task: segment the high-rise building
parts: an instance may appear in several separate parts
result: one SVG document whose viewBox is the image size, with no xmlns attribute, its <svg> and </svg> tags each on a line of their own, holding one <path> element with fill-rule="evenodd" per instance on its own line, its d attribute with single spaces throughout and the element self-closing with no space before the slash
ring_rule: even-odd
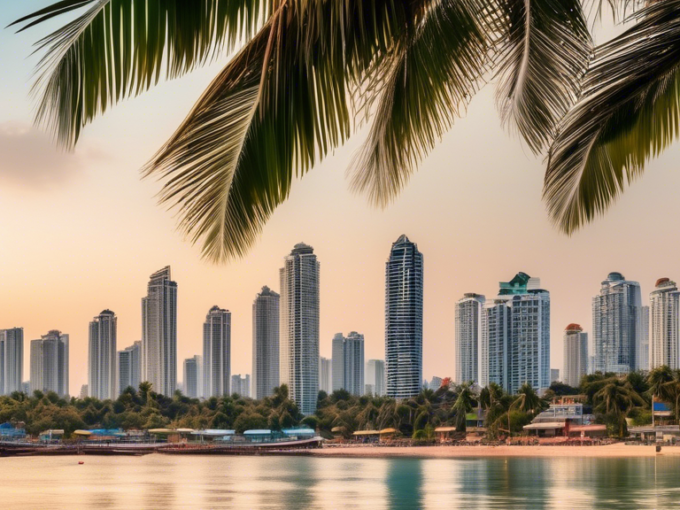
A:
<svg viewBox="0 0 680 510">
<path fill-rule="evenodd" d="M 280 381 L 279 362 L 280 295 L 265 285 L 253 302 L 253 329 L 252 394 L 255 399 L 261 399 L 272 395 L 274 388 L 278 386 Z"/>
<path fill-rule="evenodd" d="M 550 372 L 550 383 L 560 381 L 560 370 L 558 369 L 552 369 L 551 367 Z"/>
<path fill-rule="evenodd" d="M 640 323 L 641 327 L 640 334 L 640 340 L 638 352 L 639 368 L 641 370 L 648 371 L 650 368 L 650 306 L 641 306 L 641 319 Z"/>
<path fill-rule="evenodd" d="M 423 257 L 416 245 L 403 234 L 394 242 L 386 265 L 386 352 L 387 396 L 399 399 L 408 398 L 419 394 L 422 382 L 423 318 Z"/>
<path fill-rule="evenodd" d="M 89 389 L 88 384 L 82 384 L 81 387 L 79 395 L 79 397 L 81 400 L 86 398 L 90 396 L 89 393 Z"/>
<path fill-rule="evenodd" d="M 202 379 L 203 364 L 201 356 L 196 355 L 183 361 L 183 378 L 184 394 L 188 397 L 193 398 L 197 398 L 201 397 Z"/>
<path fill-rule="evenodd" d="M 365 390 L 364 383 L 365 378 L 364 369 L 364 335 L 353 331 L 348 334 L 345 340 L 344 347 L 344 380 L 345 388 L 350 394 L 358 396 L 363 395 Z"/>
<path fill-rule="evenodd" d="M 112 310 L 104 310 L 89 323 L 88 375 L 88 388 L 89 396 L 102 400 L 117 398 L 116 368 L 117 318 Z"/>
<path fill-rule="evenodd" d="M 217 306 L 213 306 L 208 312 L 203 328 L 203 381 L 203 394 L 204 398 L 219 397 L 230 394 L 231 362 L 231 311 L 221 309 Z"/>
<path fill-rule="evenodd" d="M 667 278 L 662 278 L 656 281 L 655 289 L 650 294 L 650 318 L 651 332 L 649 369 L 665 365 L 674 370 L 680 368 L 680 292 L 677 287 L 676 283 Z"/>
<path fill-rule="evenodd" d="M 0 330 L 0 395 L 6 394 L 8 395 L 15 391 L 22 392 L 23 365 L 23 328 L 12 328 L 10 329 Z"/>
<path fill-rule="evenodd" d="M 311 414 L 315 412 L 319 389 L 318 370 L 319 355 L 320 265 L 311 246 L 301 243 L 296 245 L 290 254 L 284 260 L 284 266 L 280 271 L 281 290 L 280 369 L 281 383 L 287 384 L 290 396 L 297 404 L 303 414 Z"/>
<path fill-rule="evenodd" d="M 324 391 L 328 394 L 332 393 L 332 370 L 331 359 L 323 357 L 320 357 L 319 364 L 319 381 L 320 391 Z"/>
<path fill-rule="evenodd" d="M 588 336 L 578 324 L 569 324 L 565 330 L 564 334 L 563 377 L 562 382 L 567 385 L 573 387 L 579 387 L 582 377 L 587 374 L 588 368 Z"/>
<path fill-rule="evenodd" d="M 622 274 L 613 271 L 601 285 L 600 293 L 594 297 L 592 302 L 593 318 L 593 329 L 596 363 L 595 370 L 603 372 L 626 373 L 639 369 L 639 363 L 637 357 L 641 333 L 641 293 L 639 283 L 625 280 Z"/>
<path fill-rule="evenodd" d="M 332 391 L 335 391 L 345 389 L 345 379 L 344 381 L 345 373 L 344 367 L 345 359 L 344 355 L 345 349 L 345 337 L 341 332 L 334 335 L 332 342 Z"/>
<path fill-rule="evenodd" d="M 365 377 L 366 381 L 366 386 L 370 385 L 372 388 L 371 393 L 376 396 L 385 396 L 385 363 L 383 360 L 375 359 L 369 359 L 366 365 L 366 373 Z"/>
<path fill-rule="evenodd" d="M 547 389 L 550 385 L 550 297 L 548 292 L 540 287 L 540 279 L 530 277 L 526 274 L 520 272 L 509 282 L 501 282 L 499 296 L 484 307 L 482 344 L 480 357 L 482 361 L 480 378 L 482 387 L 494 382 L 500 385 L 509 393 L 515 394 L 523 384 L 527 383 L 537 390 Z"/>
<path fill-rule="evenodd" d="M 171 270 L 169 265 L 150 276 L 147 296 L 142 299 L 142 380 L 151 383 L 154 391 L 170 397 L 176 389 L 177 375 L 177 283 L 171 280 Z"/>
<path fill-rule="evenodd" d="M 38 340 L 32 340 L 30 350 L 30 375 L 31 391 L 54 392 L 63 397 L 67 397 L 69 393 L 69 335 L 56 330 L 52 330 Z"/>
<path fill-rule="evenodd" d="M 482 332 L 482 318 L 485 301 L 485 296 L 472 293 L 467 293 L 455 305 L 455 341 L 456 372 L 455 380 L 460 383 L 472 381 L 477 383 L 480 381 L 479 370 L 480 361 L 479 354 Z"/>
<path fill-rule="evenodd" d="M 438 376 L 433 376 L 431 380 L 427 385 L 428 388 L 434 391 L 436 391 L 441 388 L 443 382 L 443 378 Z"/>
<path fill-rule="evenodd" d="M 118 394 L 121 394 L 126 388 L 130 387 L 137 391 L 141 382 L 141 361 L 142 341 L 135 341 L 133 345 L 117 352 L 118 360 Z"/>
<path fill-rule="evenodd" d="M 234 374 L 231 378 L 231 382 L 232 394 L 237 394 L 243 397 L 250 398 L 250 388 L 251 382 L 249 374 L 242 375 L 240 374 Z"/>
</svg>

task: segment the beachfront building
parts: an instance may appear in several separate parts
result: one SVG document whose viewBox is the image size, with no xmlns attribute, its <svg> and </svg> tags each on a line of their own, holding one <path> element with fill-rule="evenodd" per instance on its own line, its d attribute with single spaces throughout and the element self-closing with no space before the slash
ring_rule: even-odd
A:
<svg viewBox="0 0 680 510">
<path fill-rule="evenodd" d="M 250 389 L 251 381 L 249 373 L 244 375 L 238 374 L 233 374 L 231 380 L 231 388 L 232 394 L 237 394 L 241 396 L 246 398 L 250 397 Z"/>
<path fill-rule="evenodd" d="M 415 396 L 420 392 L 422 380 L 423 328 L 423 257 L 416 244 L 411 242 L 405 235 L 401 235 L 392 246 L 386 266 L 386 308 L 385 327 L 387 396 L 401 400 Z"/>
<path fill-rule="evenodd" d="M 213 397 L 219 397 L 230 394 L 231 362 L 231 312 L 214 305 L 207 314 L 203 327 L 203 397 L 208 398 Z"/>
<path fill-rule="evenodd" d="M 252 396 L 256 399 L 261 399 L 272 395 L 274 388 L 278 386 L 280 378 L 279 363 L 280 300 L 279 294 L 264 286 L 254 300 L 252 309 L 253 329 L 252 376 Z"/>
<path fill-rule="evenodd" d="M 466 293 L 463 298 L 457 301 L 455 308 L 455 330 L 454 347 L 456 360 L 455 381 L 462 383 L 471 381 L 477 384 L 480 380 L 479 367 L 480 361 L 479 354 L 482 332 L 482 318 L 485 301 L 485 296 L 473 293 Z"/>
<path fill-rule="evenodd" d="M 642 323 L 641 318 L 641 294 L 639 282 L 627 281 L 622 274 L 613 271 L 601 285 L 600 293 L 594 297 L 592 302 L 593 320 L 593 331 L 595 351 L 595 371 L 608 372 L 623 374 L 639 369 L 638 353 L 641 340 Z"/>
<path fill-rule="evenodd" d="M 374 359 L 369 359 L 366 365 L 365 380 L 367 389 L 366 393 L 378 396 L 385 396 L 385 364 L 384 360 Z M 368 388 L 369 384 L 371 387 L 369 392 Z"/>
<path fill-rule="evenodd" d="M 480 350 L 480 367 L 479 372 L 480 386 L 485 387 L 494 382 L 506 390 L 509 386 L 508 357 L 511 332 L 511 309 L 506 299 L 493 299 L 485 303 L 482 318 L 482 338 Z"/>
<path fill-rule="evenodd" d="M 63 397 L 68 397 L 69 393 L 69 335 L 56 330 L 52 330 L 39 339 L 30 341 L 30 377 L 31 391 L 54 392 Z"/>
<path fill-rule="evenodd" d="M 121 394 L 126 388 L 130 387 L 137 391 L 141 382 L 141 341 L 135 341 L 132 346 L 128 347 L 117 353 L 118 379 L 118 394 Z"/>
<path fill-rule="evenodd" d="M 23 343 L 24 339 L 23 334 L 23 328 L 16 328 L 0 330 L 0 395 L 8 395 L 16 391 L 22 391 L 23 365 L 24 356 Z"/>
<path fill-rule="evenodd" d="M 674 370 L 680 368 L 680 293 L 675 282 L 667 278 L 662 278 L 656 281 L 655 289 L 650 294 L 650 324 L 651 328 L 650 350 L 650 369 L 665 365 Z"/>
<path fill-rule="evenodd" d="M 587 374 L 588 366 L 588 337 L 587 333 L 583 331 L 580 325 L 576 324 L 569 324 L 565 330 L 563 339 L 564 345 L 564 352 L 563 359 L 564 365 L 562 382 L 567 385 L 575 388 L 579 387 L 582 377 Z"/>
<path fill-rule="evenodd" d="M 201 356 L 196 355 L 191 358 L 185 359 L 183 363 L 183 379 L 184 393 L 187 397 L 194 398 L 198 398 L 202 397 L 202 392 L 203 380 L 202 376 L 203 368 L 203 361 Z"/>
<path fill-rule="evenodd" d="M 88 356 L 88 395 L 99 400 L 113 399 L 117 397 L 116 369 L 117 327 L 117 318 L 112 310 L 104 310 L 89 323 Z"/>
<path fill-rule="evenodd" d="M 330 358 L 320 357 L 319 362 L 319 383 L 320 391 L 324 391 L 328 394 L 332 393 L 332 362 Z"/>
<path fill-rule="evenodd" d="M 171 266 L 166 267 L 152 274 L 148 283 L 147 296 L 142 299 L 142 380 L 151 383 L 155 392 L 167 396 L 172 396 L 176 388 L 177 378 L 177 283 L 171 280 Z"/>
<path fill-rule="evenodd" d="M 316 409 L 319 387 L 319 363 L 320 265 L 312 247 L 299 242 L 284 260 L 284 267 L 280 269 L 281 295 L 280 360 L 280 379 L 282 384 L 287 384 L 290 398 L 296 402 L 301 412 L 306 415 L 313 414 Z"/>
</svg>

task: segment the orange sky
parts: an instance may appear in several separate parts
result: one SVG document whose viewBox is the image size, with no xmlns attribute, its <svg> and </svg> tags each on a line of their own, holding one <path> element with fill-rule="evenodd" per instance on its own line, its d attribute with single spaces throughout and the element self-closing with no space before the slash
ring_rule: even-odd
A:
<svg viewBox="0 0 680 510">
<path fill-rule="evenodd" d="M 632 186 L 604 218 L 568 239 L 550 226 L 541 197 L 544 163 L 500 127 L 491 86 L 483 91 L 422 166 L 398 201 L 382 212 L 348 191 L 345 171 L 362 138 L 361 133 L 294 185 L 290 200 L 277 210 L 254 249 L 243 259 L 220 267 L 201 261 L 199 248 L 190 246 L 175 229 L 176 218 L 155 203 L 158 183 L 140 180 L 138 170 L 173 130 L 223 63 L 216 64 L 118 106 L 87 129 L 75 154 L 58 153 L 47 137 L 29 128 L 32 110 L 27 88 L 35 60 L 26 58 L 38 32 L 17 36 L 7 29 L 0 32 L 0 306 L 0 327 L 24 326 L 26 344 L 25 379 L 28 379 L 28 342 L 53 328 L 71 334 L 71 393 L 77 393 L 86 380 L 87 326 L 92 317 L 107 307 L 118 313 L 119 350 L 141 337 L 141 302 L 149 274 L 169 263 L 178 286 L 178 360 L 201 352 L 202 321 L 213 304 L 232 310 L 232 373 L 251 373 L 251 302 L 263 284 L 278 290 L 278 268 L 294 244 L 303 241 L 313 246 L 321 264 L 321 354 L 329 358 L 332 334 L 354 330 L 366 334 L 366 358 L 384 358 L 384 266 L 392 242 L 403 232 L 419 245 L 425 260 L 424 343 L 424 377 L 453 375 L 454 302 L 466 291 L 495 296 L 499 281 L 508 281 L 518 270 L 540 278 L 552 298 L 552 366 L 561 369 L 563 327 L 574 321 L 591 330 L 591 299 L 610 270 L 641 282 L 644 303 L 657 277 L 680 279 L 678 235 L 673 225 L 680 214 L 680 173 L 676 171 L 680 143 L 648 166 L 647 174 Z M 0 26 L 6 26 L 16 14 L 2 8 Z M 29 0 L 17 12 L 44 5 L 45 1 Z"/>
</svg>

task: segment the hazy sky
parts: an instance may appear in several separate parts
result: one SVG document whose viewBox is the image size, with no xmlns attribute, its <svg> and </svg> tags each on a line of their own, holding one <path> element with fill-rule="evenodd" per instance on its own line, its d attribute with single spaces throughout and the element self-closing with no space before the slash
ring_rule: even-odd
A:
<svg viewBox="0 0 680 510">
<path fill-rule="evenodd" d="M 551 360 L 553 367 L 562 369 L 562 333 L 566 325 L 575 321 L 591 331 L 591 299 L 608 273 L 615 270 L 641 283 L 644 303 L 657 277 L 680 279 L 677 219 L 680 215 L 678 158 L 680 143 L 660 157 L 603 218 L 570 238 L 558 233 L 549 222 L 541 197 L 544 163 L 501 127 L 494 104 L 494 84 L 485 87 L 421 167 L 397 201 L 385 211 L 373 209 L 363 197 L 349 193 L 345 171 L 363 138 L 360 133 L 294 185 L 289 201 L 277 210 L 256 246 L 245 258 L 219 267 L 200 260 L 200 248 L 190 246 L 176 230 L 176 218 L 155 202 L 160 185 L 152 180 L 141 181 L 138 169 L 170 135 L 226 60 L 122 103 L 88 127 L 74 155 L 57 151 L 47 136 L 31 128 L 33 104 L 28 93 L 36 58 L 29 57 L 32 43 L 46 33 L 46 27 L 16 35 L 9 29 L 0 32 L 0 328 L 23 326 L 25 334 L 25 376 L 28 380 L 28 342 L 55 328 L 71 335 L 70 391 L 75 395 L 86 381 L 87 327 L 91 318 L 107 307 L 118 314 L 118 350 L 141 338 L 141 301 L 150 274 L 169 263 L 178 286 L 178 376 L 181 380 L 181 360 L 201 352 L 202 323 L 210 307 L 216 304 L 232 311 L 232 373 L 251 373 L 251 304 L 263 284 L 279 289 L 278 272 L 284 256 L 301 240 L 313 246 L 321 264 L 321 354 L 330 358 L 332 334 L 354 330 L 366 334 L 366 358 L 384 358 L 384 269 L 392 242 L 405 232 L 424 254 L 425 276 L 424 315 L 424 377 L 454 375 L 454 304 L 466 291 L 495 296 L 499 281 L 509 281 L 519 270 L 539 278 L 552 297 Z M 0 26 L 51 2 L 44 0 L 5 1 L 0 11 Z"/>
</svg>

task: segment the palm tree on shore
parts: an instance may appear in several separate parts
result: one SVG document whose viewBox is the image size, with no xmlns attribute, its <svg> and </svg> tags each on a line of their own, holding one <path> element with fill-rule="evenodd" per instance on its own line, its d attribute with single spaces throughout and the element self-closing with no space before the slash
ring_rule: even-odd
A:
<svg viewBox="0 0 680 510">
<path fill-rule="evenodd" d="M 535 154 L 548 154 L 544 191 L 550 215 L 561 230 L 570 233 L 603 212 L 645 165 L 676 138 L 678 121 L 680 0 L 610 3 L 615 8 L 633 9 L 636 24 L 617 38 L 594 49 L 581 0 L 176 0 L 52 0 L 51 4 L 14 22 L 22 31 L 58 17 L 67 18 L 66 24 L 38 41 L 37 121 L 52 131 L 63 147 L 74 147 L 85 125 L 123 99 L 141 94 L 163 79 L 174 79 L 239 48 L 175 132 L 144 167 L 144 174 L 162 179 L 161 201 L 179 210 L 180 227 L 193 242 L 201 242 L 204 256 L 217 262 L 245 254 L 277 206 L 287 199 L 293 181 L 347 140 L 365 119 L 372 120 L 369 135 L 351 167 L 352 188 L 367 195 L 372 203 L 383 207 L 393 200 L 419 165 L 478 91 L 492 78 L 498 82 L 497 101 L 503 123 L 520 135 Z"/>
<path fill-rule="evenodd" d="M 617 379 L 611 379 L 594 395 L 594 400 L 596 404 L 595 410 L 600 413 L 614 417 L 618 426 L 619 437 L 625 437 L 626 418 L 629 412 L 637 405 L 644 406 L 645 402 L 643 398 L 635 392 L 633 388 L 627 383 Z"/>
</svg>

